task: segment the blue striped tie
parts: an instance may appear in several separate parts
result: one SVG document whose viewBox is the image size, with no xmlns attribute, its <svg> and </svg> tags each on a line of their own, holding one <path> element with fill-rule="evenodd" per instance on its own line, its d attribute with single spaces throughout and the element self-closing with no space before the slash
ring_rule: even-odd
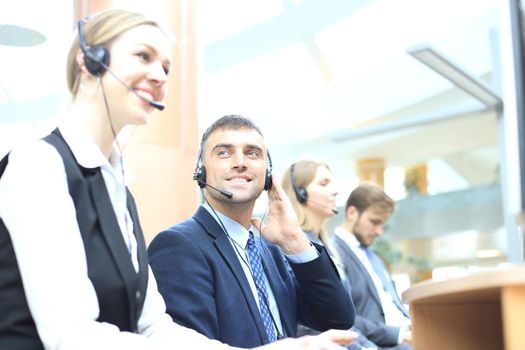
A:
<svg viewBox="0 0 525 350">
<path fill-rule="evenodd" d="M 251 270 L 257 290 L 260 308 L 260 313 L 268 336 L 269 342 L 274 342 L 276 339 L 276 332 L 273 324 L 272 317 L 269 310 L 268 295 L 266 287 L 261 259 L 254 238 L 253 234 L 250 230 L 247 246 L 247 252 Z"/>
</svg>

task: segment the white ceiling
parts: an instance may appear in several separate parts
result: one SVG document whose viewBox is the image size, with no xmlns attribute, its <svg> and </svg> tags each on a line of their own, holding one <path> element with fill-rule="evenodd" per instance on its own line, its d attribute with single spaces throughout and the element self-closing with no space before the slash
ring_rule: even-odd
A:
<svg viewBox="0 0 525 350">
<path fill-rule="evenodd" d="M 496 144 L 495 115 L 483 119 L 471 118 L 438 126 L 399 131 L 341 142 L 333 142 L 330 136 L 337 132 L 363 126 L 372 126 L 381 121 L 400 119 L 426 114 L 450 113 L 466 104 L 475 104 L 474 100 L 406 53 L 407 48 L 426 42 L 474 77 L 490 76 L 493 66 L 493 45 L 498 43 L 490 41 L 491 30 L 498 27 L 498 0 L 396 0 L 357 1 L 355 8 L 344 8 L 339 1 L 270 1 L 264 11 L 259 7 L 250 8 L 243 0 L 229 0 L 216 4 L 212 1 L 203 1 L 199 13 L 201 38 L 204 48 L 204 64 L 201 85 L 200 113 L 201 131 L 218 116 L 234 113 L 252 117 L 262 129 L 271 148 L 276 168 L 281 169 L 297 158 L 306 157 L 322 158 L 341 170 L 352 168 L 356 159 L 364 157 L 383 157 L 389 165 L 405 164 L 455 152 L 463 152 L 481 145 Z M 301 7 L 317 7 L 318 13 L 329 12 L 332 6 L 348 12 L 317 32 L 312 33 L 312 28 L 321 28 L 326 22 L 326 16 L 304 16 Z M 460 127 L 474 135 L 467 141 L 459 135 L 465 135 Z M 304 36 L 288 34 L 303 27 Z M 280 26 L 280 18 L 288 19 L 288 26 Z M 267 51 L 256 54 L 259 46 L 267 47 Z M 262 35 L 258 28 L 264 28 L 267 35 Z M 315 21 L 324 22 L 316 27 Z"/>
<path fill-rule="evenodd" d="M 255 0 L 198 0 L 198 34 L 202 55 L 199 106 L 199 121 L 201 131 L 216 118 L 225 114 L 240 114 L 253 118 L 263 131 L 271 150 L 277 175 L 290 163 L 300 157 L 315 157 L 331 164 L 336 176 L 345 184 L 353 179 L 354 160 L 365 157 L 382 157 L 390 167 L 442 157 L 467 160 L 473 157 L 459 155 L 490 147 L 483 157 L 489 165 L 497 162 L 495 115 L 472 116 L 441 123 L 335 142 L 331 138 L 336 132 L 373 126 L 388 120 L 394 121 L 426 114 L 447 114 L 466 105 L 475 107 L 475 101 L 406 53 L 408 47 L 422 43 L 428 43 L 473 76 L 489 81 L 497 69 L 497 43 L 490 39 L 490 31 L 498 26 L 498 0 Z M 66 106 L 64 61 L 73 30 L 72 1 L 62 0 L 52 3 L 35 0 L 19 0 L 0 2 L 0 24 L 14 24 L 40 31 L 48 38 L 44 44 L 29 48 L 0 46 L 0 152 L 20 138 L 18 131 L 26 128 L 39 129 Z M 151 10 L 155 2 L 119 0 L 118 5 Z"/>
</svg>

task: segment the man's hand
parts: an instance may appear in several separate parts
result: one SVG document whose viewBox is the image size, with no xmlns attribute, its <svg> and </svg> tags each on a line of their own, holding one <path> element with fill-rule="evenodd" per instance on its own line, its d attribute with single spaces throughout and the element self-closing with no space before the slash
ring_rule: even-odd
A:
<svg viewBox="0 0 525 350">
<path fill-rule="evenodd" d="M 277 182 L 273 176 L 273 184 L 271 189 L 268 193 L 269 205 L 268 216 L 268 220 L 267 224 L 263 224 L 259 218 L 253 218 L 252 223 L 255 227 L 260 228 L 261 235 L 268 241 L 277 245 L 283 250 L 285 254 L 292 255 L 303 253 L 310 247 L 310 242 L 300 227 L 294 210 L 289 199 L 282 188 Z"/>
<path fill-rule="evenodd" d="M 330 330 L 315 336 L 306 336 L 294 339 L 290 338 L 283 339 L 273 343 L 272 343 L 255 349 L 268 350 L 339 350 L 346 349 L 341 346 L 346 345 L 354 341 L 359 336 L 355 332 L 343 330 Z"/>
<path fill-rule="evenodd" d="M 355 340 L 358 338 L 358 333 L 354 332 L 355 331 L 343 330 L 331 329 L 329 330 L 324 332 L 320 334 L 319 335 L 319 336 L 341 345 L 346 345 L 350 344 Z"/>
</svg>

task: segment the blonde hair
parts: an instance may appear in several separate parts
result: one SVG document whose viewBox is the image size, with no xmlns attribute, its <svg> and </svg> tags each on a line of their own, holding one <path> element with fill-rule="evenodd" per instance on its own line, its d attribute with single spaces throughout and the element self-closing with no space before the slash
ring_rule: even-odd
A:
<svg viewBox="0 0 525 350">
<path fill-rule="evenodd" d="M 325 167 L 330 171 L 330 167 L 326 164 L 310 160 L 302 160 L 293 164 L 294 169 L 293 174 L 293 180 L 291 170 L 292 166 L 286 169 L 282 179 L 282 186 L 290 200 L 295 211 L 300 225 L 303 231 L 313 231 L 314 227 L 305 210 L 305 204 L 299 202 L 298 196 L 296 190 L 300 187 L 306 188 L 314 180 L 318 167 Z M 316 232 L 319 236 L 322 243 L 326 246 L 330 253 L 331 253 L 335 250 L 330 248 L 332 247 L 329 235 L 325 228 L 321 226 L 320 232 Z"/>
<path fill-rule="evenodd" d="M 88 47 L 99 46 L 104 46 L 109 50 L 112 43 L 123 33 L 135 27 L 142 25 L 149 25 L 157 27 L 162 30 L 161 26 L 155 21 L 147 18 L 141 14 L 119 9 L 112 9 L 97 13 L 89 18 L 84 25 L 83 33 Z M 80 67 L 77 62 L 76 56 L 81 49 L 79 41 L 78 32 L 73 41 L 68 54 L 66 70 L 68 88 L 74 98 L 77 94 L 80 83 Z"/>
</svg>

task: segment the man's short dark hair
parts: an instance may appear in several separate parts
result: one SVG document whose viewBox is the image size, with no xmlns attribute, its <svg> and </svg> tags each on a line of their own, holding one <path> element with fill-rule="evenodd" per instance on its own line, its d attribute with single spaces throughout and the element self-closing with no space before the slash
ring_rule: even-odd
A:
<svg viewBox="0 0 525 350">
<path fill-rule="evenodd" d="M 238 115 L 227 115 L 218 119 L 212 124 L 211 124 L 203 134 L 200 143 L 201 149 L 203 148 L 204 144 L 212 133 L 219 129 L 238 130 L 240 129 L 255 130 L 263 137 L 262 133 L 258 127 L 253 121 L 248 118 Z"/>
<path fill-rule="evenodd" d="M 360 214 L 369 208 L 373 208 L 390 214 L 394 211 L 395 203 L 393 199 L 389 197 L 379 185 L 373 183 L 365 182 L 356 187 L 349 196 L 346 203 L 346 210 L 351 206 L 354 206 Z"/>
</svg>

